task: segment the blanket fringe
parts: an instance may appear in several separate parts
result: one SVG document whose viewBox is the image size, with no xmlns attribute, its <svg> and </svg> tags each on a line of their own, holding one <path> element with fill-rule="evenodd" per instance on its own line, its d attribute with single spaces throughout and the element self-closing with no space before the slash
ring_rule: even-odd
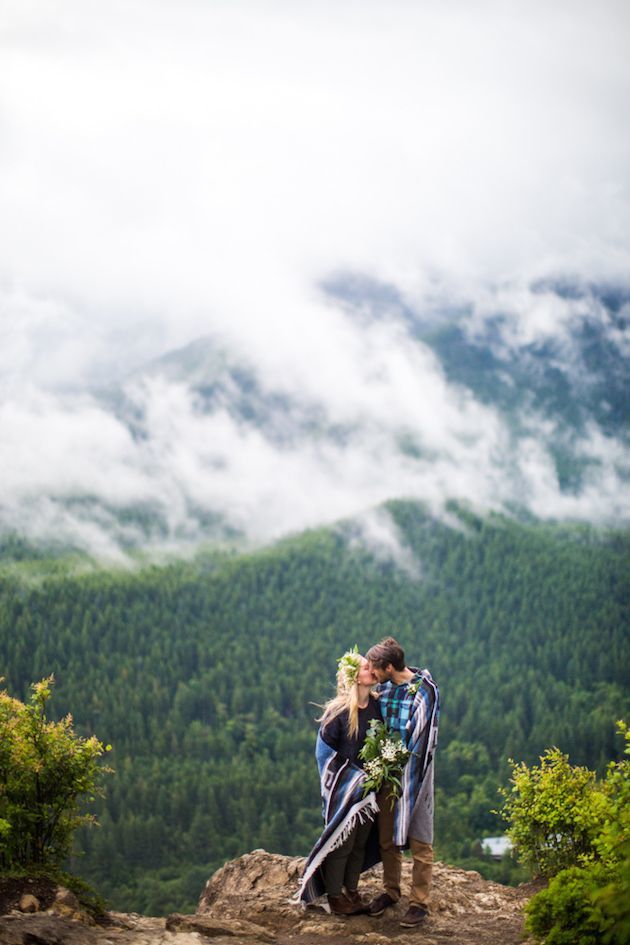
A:
<svg viewBox="0 0 630 945">
<path fill-rule="evenodd" d="M 350 811 L 348 816 L 312 859 L 303 875 L 299 889 L 295 897 L 296 901 L 302 900 L 302 894 L 313 876 L 323 863 L 329 854 L 343 845 L 358 824 L 374 820 L 378 813 L 378 805 L 373 791 Z"/>
</svg>

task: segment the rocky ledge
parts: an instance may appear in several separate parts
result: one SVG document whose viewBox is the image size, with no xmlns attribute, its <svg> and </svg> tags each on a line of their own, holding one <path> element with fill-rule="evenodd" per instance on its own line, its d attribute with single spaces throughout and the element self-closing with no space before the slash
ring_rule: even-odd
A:
<svg viewBox="0 0 630 945">
<path fill-rule="evenodd" d="M 205 945 L 319 945 L 347 945 L 352 942 L 379 945 L 419 940 L 426 945 L 519 945 L 522 941 L 522 906 L 532 892 L 529 887 L 512 888 L 483 880 L 478 873 L 435 864 L 432 913 L 419 930 L 401 930 L 399 921 L 408 904 L 405 899 L 376 919 L 363 916 L 344 918 L 334 917 L 317 905 L 305 909 L 291 901 L 297 890 L 303 859 L 287 857 L 258 850 L 227 863 L 207 881 L 194 916 L 174 914 L 162 919 L 109 911 L 97 923 L 81 910 L 74 896 L 66 890 L 22 886 L 4 900 L 6 914 L 0 916 L 0 945 Z M 381 891 L 381 870 L 378 866 L 362 877 L 361 891 L 369 896 Z M 409 886 L 410 862 L 403 863 L 403 889 Z"/>
</svg>

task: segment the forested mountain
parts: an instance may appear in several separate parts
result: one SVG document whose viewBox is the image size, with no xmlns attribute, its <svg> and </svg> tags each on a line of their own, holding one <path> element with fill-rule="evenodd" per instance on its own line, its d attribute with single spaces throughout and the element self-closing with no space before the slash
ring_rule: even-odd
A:
<svg viewBox="0 0 630 945">
<path fill-rule="evenodd" d="M 304 533 L 257 552 L 201 552 L 192 560 L 119 571 L 92 567 L 86 559 L 35 555 L 19 540 L 4 542 L 0 575 L 0 670 L 11 693 L 22 698 L 33 680 L 55 673 L 54 712 L 72 712 L 78 728 L 111 743 L 114 768 L 99 815 L 102 826 L 80 837 L 86 853 L 72 867 L 93 881 L 116 907 L 151 912 L 192 907 L 210 870 L 228 858 L 257 847 L 290 854 L 306 853 L 320 826 L 318 784 L 313 756 L 316 708 L 332 691 L 336 657 L 355 642 L 363 650 L 387 633 L 395 633 L 406 649 L 410 663 L 430 668 L 441 687 L 443 706 L 437 773 L 437 854 L 452 862 L 469 863 L 477 838 L 502 830 L 492 810 L 497 804 L 497 784 L 506 782 L 508 756 L 532 762 L 551 743 L 570 753 L 572 761 L 600 768 L 615 755 L 614 722 L 629 712 L 628 570 L 630 550 L 627 532 L 478 515 L 454 504 L 438 519 L 417 503 L 396 501 L 386 507 L 398 533 L 387 555 L 382 542 L 371 550 L 355 521 Z"/>
</svg>

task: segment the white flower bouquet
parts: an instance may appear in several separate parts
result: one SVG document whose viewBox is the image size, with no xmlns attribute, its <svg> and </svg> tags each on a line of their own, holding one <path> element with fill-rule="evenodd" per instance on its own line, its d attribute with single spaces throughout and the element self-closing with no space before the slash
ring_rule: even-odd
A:
<svg viewBox="0 0 630 945">
<path fill-rule="evenodd" d="M 364 770 L 367 777 L 364 787 L 364 796 L 371 791 L 379 792 L 386 784 L 391 788 L 389 797 L 393 799 L 399 797 L 401 792 L 401 780 L 402 772 L 410 753 L 403 743 L 399 733 L 390 733 L 383 722 L 374 720 L 370 724 L 365 742 L 358 755 L 364 763 Z"/>
</svg>

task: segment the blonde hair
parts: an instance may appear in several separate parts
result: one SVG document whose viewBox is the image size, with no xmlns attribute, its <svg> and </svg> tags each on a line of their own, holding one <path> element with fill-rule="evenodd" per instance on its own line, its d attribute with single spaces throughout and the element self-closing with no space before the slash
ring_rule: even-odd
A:
<svg viewBox="0 0 630 945">
<path fill-rule="evenodd" d="M 322 715 L 316 720 L 324 726 L 338 716 L 347 711 L 349 720 L 347 724 L 348 734 L 351 738 L 357 738 L 359 730 L 359 691 L 356 679 L 350 684 L 342 666 L 337 673 L 337 694 L 325 703 Z"/>
</svg>

